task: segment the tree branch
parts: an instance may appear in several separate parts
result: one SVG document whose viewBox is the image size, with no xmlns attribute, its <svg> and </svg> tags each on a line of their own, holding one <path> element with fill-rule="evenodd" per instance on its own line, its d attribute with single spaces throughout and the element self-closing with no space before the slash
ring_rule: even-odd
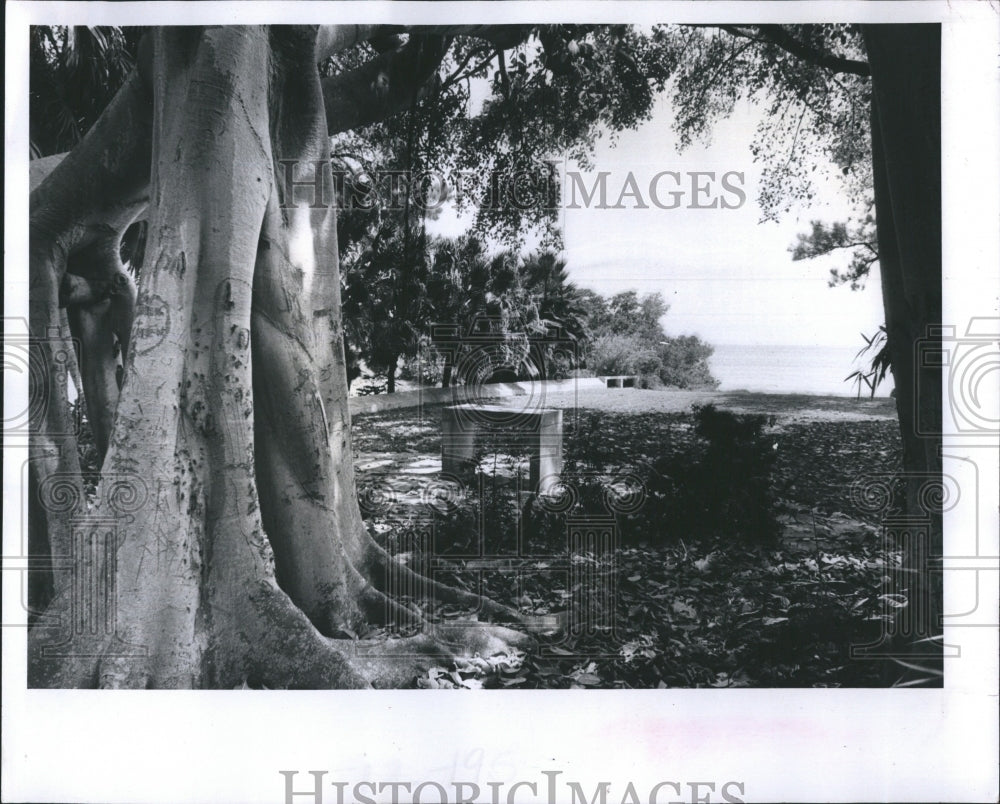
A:
<svg viewBox="0 0 1000 804">
<path fill-rule="evenodd" d="M 851 59 L 816 49 L 798 40 L 781 26 L 773 25 L 757 25 L 757 29 L 765 39 L 799 58 L 837 73 L 848 73 L 868 78 L 871 74 L 868 62 Z"/>
<path fill-rule="evenodd" d="M 492 49 L 489 55 L 482 59 L 471 69 L 461 72 L 468 64 L 472 57 L 482 51 L 476 50 L 471 50 L 451 75 L 444 80 L 441 86 L 441 91 L 445 91 L 453 85 L 474 75 L 484 68 L 493 58 Z"/>
<path fill-rule="evenodd" d="M 436 84 L 436 71 L 452 42 L 447 36 L 429 35 L 421 37 L 413 36 L 408 44 L 398 51 L 384 53 L 359 68 L 324 79 L 322 85 L 329 131 L 331 135 L 380 121 L 400 111 L 413 102 L 427 96 Z"/>
<path fill-rule="evenodd" d="M 504 51 L 499 48 L 496 52 L 503 91 L 505 100 L 509 101 L 511 88 L 510 83 L 505 64 Z"/>
<path fill-rule="evenodd" d="M 867 77 L 871 75 L 868 63 L 820 50 L 797 39 L 780 25 L 772 24 L 754 26 L 750 28 L 728 24 L 703 24 L 690 27 L 714 27 L 724 31 L 735 37 L 746 39 L 759 44 L 772 44 L 808 62 L 837 73 L 847 73 Z"/>
<path fill-rule="evenodd" d="M 485 40 L 498 49 L 509 49 L 526 42 L 534 27 L 529 25 L 443 25 L 441 26 L 383 26 L 381 30 L 388 33 L 405 32 L 414 35 L 418 34 L 444 36 L 466 36 Z"/>
</svg>

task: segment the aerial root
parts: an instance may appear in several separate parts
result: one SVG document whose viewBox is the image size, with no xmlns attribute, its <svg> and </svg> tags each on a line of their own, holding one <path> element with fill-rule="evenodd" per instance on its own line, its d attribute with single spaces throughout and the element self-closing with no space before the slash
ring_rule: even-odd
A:
<svg viewBox="0 0 1000 804">
<path fill-rule="evenodd" d="M 470 609 L 469 613 L 503 621 L 512 624 L 521 624 L 525 620 L 515 609 L 496 602 L 487 597 L 454 587 L 420 574 L 393 558 L 373 540 L 369 539 L 366 558 L 372 567 L 374 582 L 379 586 L 382 579 L 386 579 L 392 574 L 402 583 L 406 583 L 412 588 L 420 588 L 425 590 L 435 602 L 453 603 Z"/>
</svg>

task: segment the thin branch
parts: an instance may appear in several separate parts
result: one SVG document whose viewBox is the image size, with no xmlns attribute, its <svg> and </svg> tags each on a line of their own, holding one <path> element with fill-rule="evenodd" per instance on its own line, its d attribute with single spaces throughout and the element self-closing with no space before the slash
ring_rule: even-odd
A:
<svg viewBox="0 0 1000 804">
<path fill-rule="evenodd" d="M 473 68 L 460 75 L 455 73 L 442 83 L 441 88 L 443 92 L 455 83 L 468 79 L 475 75 L 492 61 L 494 56 L 493 51 L 489 55 L 484 58 Z"/>
<path fill-rule="evenodd" d="M 441 89 L 444 90 L 462 79 L 461 72 L 468 64 L 474 56 L 482 52 L 482 49 L 478 47 L 471 47 L 464 57 L 458 62 L 455 68 L 450 75 L 443 79 Z M 477 69 L 479 69 L 486 62 L 482 62 Z"/>
<path fill-rule="evenodd" d="M 806 113 L 807 108 L 805 104 L 799 116 L 791 145 L 789 148 L 788 155 L 784 168 L 788 168 L 794 157 L 794 153 L 798 140 L 799 134 L 801 130 L 802 122 Z"/>
</svg>

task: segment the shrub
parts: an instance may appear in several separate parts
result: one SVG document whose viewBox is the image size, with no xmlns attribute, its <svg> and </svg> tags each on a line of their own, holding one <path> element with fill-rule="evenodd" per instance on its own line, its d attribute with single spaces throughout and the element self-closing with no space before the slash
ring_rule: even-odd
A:
<svg viewBox="0 0 1000 804">
<path fill-rule="evenodd" d="M 682 336 L 653 344 L 639 334 L 609 334 L 598 337 L 591 343 L 587 359 L 588 369 L 599 375 L 638 375 L 640 388 L 657 388 L 665 386 L 688 389 L 717 387 L 719 383 L 711 374 L 708 364 L 713 349 L 695 336 Z"/>
<path fill-rule="evenodd" d="M 357 395 L 360 396 L 374 395 L 386 393 L 387 389 L 387 383 L 376 377 L 370 376 L 362 378 L 365 380 L 357 389 Z"/>
<path fill-rule="evenodd" d="M 421 334 L 415 354 L 411 355 L 404 355 L 400 361 L 397 373 L 397 378 L 425 386 L 439 386 L 442 381 L 444 366 L 444 358 L 434 346 L 429 336 Z"/>
<path fill-rule="evenodd" d="M 695 336 L 686 335 L 670 338 L 659 346 L 658 353 L 661 365 L 658 374 L 664 385 L 687 389 L 713 389 L 718 387 L 719 381 L 712 376 L 708 362 L 715 349 L 711 346 L 705 343 Z"/>
<path fill-rule="evenodd" d="M 659 514 L 668 533 L 679 536 L 697 536 L 732 537 L 748 543 L 760 544 L 773 542 L 778 533 L 771 478 L 776 456 L 774 441 L 766 437 L 766 429 L 773 424 L 774 418 L 762 415 L 744 415 L 718 410 L 712 405 L 693 406 L 697 440 L 689 450 L 653 462 L 647 487 L 659 507 Z"/>
<path fill-rule="evenodd" d="M 589 350 L 588 367 L 598 375 L 624 375 L 654 373 L 660 365 L 660 360 L 655 351 L 644 344 L 642 340 L 636 336 L 611 334 L 602 336 L 593 341 Z"/>
</svg>

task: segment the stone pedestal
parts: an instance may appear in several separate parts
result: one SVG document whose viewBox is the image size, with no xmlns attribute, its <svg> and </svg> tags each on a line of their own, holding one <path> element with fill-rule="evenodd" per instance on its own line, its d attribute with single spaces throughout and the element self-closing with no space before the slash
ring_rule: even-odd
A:
<svg viewBox="0 0 1000 804">
<path fill-rule="evenodd" d="M 483 432 L 500 433 L 502 445 L 526 447 L 530 455 L 530 490 L 545 493 L 558 481 L 562 466 L 562 411 L 557 409 L 542 409 L 527 411 L 495 405 L 461 404 L 442 408 L 442 472 L 462 477 L 473 471 L 477 438 Z"/>
</svg>

